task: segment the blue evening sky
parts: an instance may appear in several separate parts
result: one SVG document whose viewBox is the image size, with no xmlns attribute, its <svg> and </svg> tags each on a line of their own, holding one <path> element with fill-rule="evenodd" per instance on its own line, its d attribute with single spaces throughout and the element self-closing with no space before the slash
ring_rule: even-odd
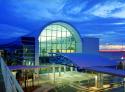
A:
<svg viewBox="0 0 125 92">
<path fill-rule="evenodd" d="M 101 40 L 101 44 L 109 43 L 114 44 L 120 44 L 125 41 L 125 0 L 0 0 L 0 44 L 4 44 L 7 43 L 14 41 L 21 36 L 28 35 L 32 36 L 37 35 L 42 29 L 45 25 L 53 21 L 59 21 L 57 20 L 65 21 L 69 23 L 75 27 L 80 33 L 83 36 L 99 37 Z"/>
</svg>

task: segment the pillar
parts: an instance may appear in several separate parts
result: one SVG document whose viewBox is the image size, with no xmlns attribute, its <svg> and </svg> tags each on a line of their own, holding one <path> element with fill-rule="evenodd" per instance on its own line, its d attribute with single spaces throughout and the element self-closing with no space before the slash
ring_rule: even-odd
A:
<svg viewBox="0 0 125 92">
<path fill-rule="evenodd" d="M 70 69 L 71 72 L 73 72 L 73 67 L 74 69 L 73 64 L 71 64 Z"/>
<path fill-rule="evenodd" d="M 73 72 L 73 67 L 70 67 L 70 71 Z"/>
<path fill-rule="evenodd" d="M 75 66 L 75 72 L 77 72 L 77 68 Z"/>
<path fill-rule="evenodd" d="M 52 65 L 53 76 L 54 80 L 54 85 L 55 83 L 55 64 Z"/>
<path fill-rule="evenodd" d="M 61 65 L 59 65 L 58 69 L 59 73 L 59 78 L 61 75 Z"/>
<path fill-rule="evenodd" d="M 64 73 L 66 73 L 66 66 L 64 64 Z"/>
<path fill-rule="evenodd" d="M 48 77 L 49 79 L 49 74 L 50 70 L 49 72 L 50 68 L 47 68 Z"/>
<path fill-rule="evenodd" d="M 103 86 L 103 74 L 99 73 L 97 73 L 97 75 L 95 77 L 95 87 L 98 88 L 102 88 Z"/>
<path fill-rule="evenodd" d="M 37 38 L 35 38 L 35 66 L 39 66 L 39 42 Z M 38 76 L 39 73 L 39 69 L 35 69 L 35 74 L 36 72 Z"/>
</svg>

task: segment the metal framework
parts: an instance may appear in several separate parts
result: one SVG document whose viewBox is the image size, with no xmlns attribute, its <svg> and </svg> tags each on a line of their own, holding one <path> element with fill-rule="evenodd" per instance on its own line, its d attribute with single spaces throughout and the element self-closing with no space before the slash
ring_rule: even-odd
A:
<svg viewBox="0 0 125 92">
<path fill-rule="evenodd" d="M 49 56 L 48 52 L 49 53 L 55 53 L 59 52 L 64 53 L 71 53 L 79 51 L 77 49 L 79 48 L 76 46 L 81 46 L 77 44 L 81 42 L 77 39 L 76 38 L 76 33 L 71 31 L 75 31 L 73 30 L 72 29 L 67 27 L 60 24 L 56 24 L 54 23 L 50 25 L 49 25 L 45 28 L 44 29 L 41 33 L 39 37 L 39 50 L 40 56 Z"/>
</svg>

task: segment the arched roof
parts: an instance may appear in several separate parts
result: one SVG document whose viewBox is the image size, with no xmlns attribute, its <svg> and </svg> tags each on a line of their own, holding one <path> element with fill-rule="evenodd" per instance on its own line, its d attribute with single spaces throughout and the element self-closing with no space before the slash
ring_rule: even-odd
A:
<svg viewBox="0 0 125 92">
<path fill-rule="evenodd" d="M 51 26 L 55 25 L 59 25 L 67 29 L 72 35 L 75 39 L 76 43 L 76 50 L 79 52 L 83 51 L 82 50 L 82 42 L 81 44 L 82 41 L 81 36 L 79 32 L 80 31 L 76 31 L 78 30 L 72 25 L 67 22 L 63 21 L 54 21 L 50 23 L 43 27 L 43 28 L 38 35 L 37 37 L 36 35 L 36 39 L 39 39 L 40 35 L 41 35 L 43 30 L 46 31 L 44 29 Z M 57 30 L 56 28 L 55 30 Z M 61 33 L 61 35 L 62 35 L 62 34 Z"/>
<path fill-rule="evenodd" d="M 60 25 L 64 27 L 69 29 L 69 30 L 72 34 L 77 35 L 75 36 L 79 38 L 80 37 L 81 39 L 81 36 L 79 32 L 75 27 L 76 26 L 74 26 L 68 22 L 59 20 L 57 21 L 53 21 L 49 23 L 48 23 L 42 27 L 41 31 L 38 32 L 40 33 L 36 36 L 39 37 L 40 34 L 44 29 L 45 28 L 50 25 L 56 24 L 54 25 Z"/>
</svg>

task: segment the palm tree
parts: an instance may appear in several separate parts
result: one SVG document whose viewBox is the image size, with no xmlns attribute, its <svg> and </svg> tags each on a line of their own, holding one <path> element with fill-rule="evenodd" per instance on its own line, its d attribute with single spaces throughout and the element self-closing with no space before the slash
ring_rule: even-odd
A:
<svg viewBox="0 0 125 92">
<path fill-rule="evenodd" d="M 42 49 L 42 54 L 44 57 L 47 52 L 45 49 Z"/>
</svg>

